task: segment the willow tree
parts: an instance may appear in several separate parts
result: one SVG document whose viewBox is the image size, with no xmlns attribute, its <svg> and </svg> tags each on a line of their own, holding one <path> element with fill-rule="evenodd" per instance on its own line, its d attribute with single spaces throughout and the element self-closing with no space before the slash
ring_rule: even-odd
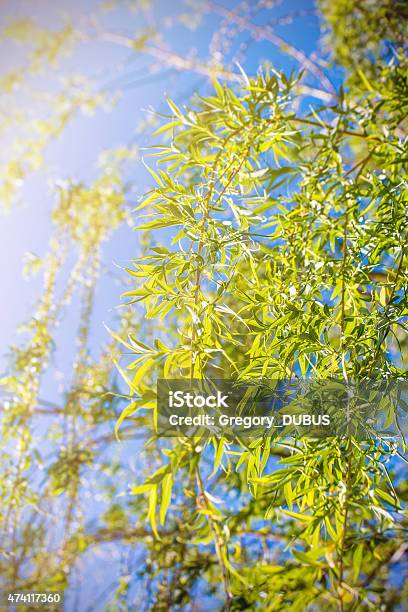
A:
<svg viewBox="0 0 408 612">
<path fill-rule="evenodd" d="M 172 609 L 200 607 L 246 609 L 398 609 L 407 597 L 397 573 L 403 568 L 406 488 L 401 476 L 403 446 L 395 440 L 366 443 L 348 438 L 323 441 L 255 439 L 251 444 L 214 438 L 210 441 L 156 439 L 152 414 L 156 408 L 155 381 L 158 374 L 197 378 L 209 371 L 241 379 L 337 377 L 400 382 L 406 356 L 406 295 L 404 180 L 407 87 L 404 52 L 404 6 L 401 2 L 339 0 L 274 14 L 274 4 L 263 0 L 226 7 L 211 0 L 192 4 L 175 16 L 172 3 L 156 11 L 154 2 L 113 1 L 48 28 L 33 16 L 11 18 L 0 33 L 7 57 L 12 43 L 19 46 L 17 67 L 2 72 L 0 133 L 4 139 L 0 171 L 0 204 L 13 212 L 21 187 L 45 163 L 49 143 L 61 138 L 77 116 L 115 105 L 116 94 L 172 73 L 197 75 L 201 92 L 212 78 L 218 79 L 208 97 L 169 102 L 171 112 L 153 142 L 160 144 L 149 162 L 156 185 L 142 203 L 142 230 L 134 237 L 145 254 L 125 280 L 130 307 L 120 309 L 116 329 L 96 355 L 89 350 L 100 276 L 104 273 L 103 248 L 115 230 L 129 219 L 129 182 L 134 174 L 122 165 L 133 156 L 135 140 L 99 158 L 98 173 L 87 181 L 53 175 L 52 236 L 42 262 L 44 281 L 41 295 L 23 329 L 23 339 L 11 349 L 6 375 L 2 377 L 0 489 L 0 586 L 2 590 L 66 590 L 67 607 L 78 608 L 77 592 L 91 573 L 120 574 L 111 584 L 95 590 L 96 608 L 108 600 L 107 609 Z M 79 311 L 78 328 L 70 334 L 75 351 L 70 379 L 57 402 L 43 398 L 43 380 L 52 369 L 59 328 L 67 312 Z M 321 57 L 310 56 L 277 28 L 319 10 L 328 31 Z M 291 77 L 263 67 L 255 78 L 244 76 L 235 62 L 245 65 L 248 47 L 264 57 L 266 44 L 276 48 L 299 68 Z M 123 63 L 113 65 L 112 81 L 106 63 L 92 80 L 77 74 L 76 58 L 100 45 L 124 48 Z M 212 16 L 208 56 L 177 50 L 167 38 L 169 24 L 198 29 L 197 38 L 208 25 L 207 14 Z M 343 88 L 332 85 L 328 60 L 345 69 Z M 128 371 L 120 353 L 137 353 Z M 133 59 L 151 60 L 141 71 L 133 71 Z M 133 442 L 137 436 L 150 440 L 143 450 Z M 129 479 L 138 495 L 125 495 Z M 146 141 L 148 121 L 137 128 Z M 118 380 L 118 362 L 129 391 Z M 109 9 L 121 11 L 117 24 Z M 115 422 L 122 446 L 114 437 Z M 68 66 L 62 59 L 74 52 Z"/>
<path fill-rule="evenodd" d="M 152 148 L 154 185 L 138 208 L 141 228 L 151 233 L 154 246 L 128 270 L 136 286 L 124 294 L 130 303 L 142 304 L 156 334 L 152 344 L 132 334 L 122 341 L 135 358 L 123 372 L 132 401 L 121 416 L 137 419 L 140 409 L 152 409 L 152 445 L 157 413 L 154 382 L 157 376 L 172 378 L 203 378 L 209 371 L 240 380 L 341 378 L 345 380 L 405 382 L 407 291 L 406 253 L 407 237 L 404 124 L 407 105 L 406 60 L 398 54 L 382 68 L 377 82 L 361 72 L 358 90 L 341 91 L 337 103 L 299 113 L 296 92 L 297 77 L 260 68 L 257 78 L 244 77 L 237 88 L 214 83 L 213 93 L 181 108 L 168 99 L 171 112 L 157 133 L 162 143 Z M 305 610 L 388 609 L 405 597 L 396 591 L 392 567 L 405 552 L 406 516 L 403 506 L 406 490 L 398 476 L 405 441 L 377 436 L 363 442 L 352 435 L 313 439 L 298 437 L 281 439 L 262 434 L 247 443 L 239 438 L 182 438 L 156 442 L 164 455 L 143 483 L 136 484 L 132 493 L 146 495 L 148 520 L 157 539 L 156 549 L 165 551 L 168 527 L 182 524 L 170 571 L 172 588 L 166 591 L 166 606 L 194 600 L 192 570 L 203 544 L 211 560 L 203 555 L 201 576 L 227 609 Z M 190 580 L 190 594 L 183 586 Z"/>
</svg>

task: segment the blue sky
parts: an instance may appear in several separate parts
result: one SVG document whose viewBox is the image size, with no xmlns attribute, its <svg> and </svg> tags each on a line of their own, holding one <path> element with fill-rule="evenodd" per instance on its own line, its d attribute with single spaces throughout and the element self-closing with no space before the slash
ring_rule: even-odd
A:
<svg viewBox="0 0 408 612">
<path fill-rule="evenodd" d="M 165 94 L 181 103 L 187 102 L 191 90 L 206 92 L 211 86 L 208 79 L 199 75 L 177 71 L 153 61 L 156 72 L 151 76 L 152 58 L 144 54 L 135 54 L 127 48 L 112 43 L 87 41 L 78 45 L 69 57 L 63 58 L 57 70 L 49 71 L 32 79 L 33 86 L 54 92 L 60 75 L 83 74 L 95 83 L 96 88 L 110 95 L 120 94 L 119 102 L 109 111 L 99 109 L 92 117 L 80 115 L 72 121 L 59 137 L 46 148 L 44 168 L 28 177 L 21 190 L 22 202 L 0 220 L 0 272 L 3 298 L 1 307 L 0 338 L 2 365 L 9 343 L 20 341 L 15 328 L 29 317 L 41 287 L 41 273 L 28 280 L 22 277 L 22 265 L 26 253 L 30 251 L 41 258 L 45 255 L 51 230 L 50 215 L 54 202 L 51 185 L 54 180 L 71 178 L 89 181 L 95 174 L 97 157 L 101 150 L 133 142 L 139 147 L 139 156 L 128 168 L 128 177 L 135 185 L 129 199 L 133 202 L 148 188 L 150 179 L 141 162 L 144 148 L 153 142 L 149 131 L 137 136 L 137 130 L 151 109 L 166 111 Z M 138 254 L 138 235 L 127 225 L 123 225 L 104 246 L 103 257 L 105 272 L 98 285 L 92 327 L 92 349 L 95 353 L 108 336 L 103 323 L 112 324 L 122 289 L 119 268 L 125 266 L 130 259 Z M 80 25 L 81 2 L 54 2 L 40 0 L 33 9 L 33 2 L 4 2 L 1 14 L 1 24 L 6 25 L 12 18 L 29 17 L 43 26 L 58 28 L 66 16 Z M 204 60 L 209 57 L 209 42 L 220 21 L 219 17 L 206 14 L 196 31 L 180 24 L 165 31 L 165 36 L 173 51 L 186 58 L 194 47 L 198 57 Z M 47 377 L 46 391 L 53 396 L 57 388 L 50 382 L 58 369 L 69 377 L 74 348 L 71 337 L 77 326 L 77 300 L 74 301 L 57 333 L 58 349 Z M 319 23 L 315 15 L 307 15 L 294 20 L 292 24 L 275 27 L 275 31 L 309 55 L 318 47 Z M 242 68 L 253 74 L 265 59 L 278 69 L 289 71 L 297 68 L 296 61 L 284 55 L 268 42 L 260 41 L 250 45 Z M 140 17 L 123 9 L 125 3 L 119 3 L 120 8 L 103 15 L 104 28 L 132 37 L 141 25 Z M 5 71 L 24 60 L 24 46 L 8 41 L 3 44 L 0 67 Z M 282 2 L 270 13 L 260 12 L 256 21 L 261 25 L 266 16 L 275 18 L 292 11 L 311 10 L 313 2 Z M 157 14 L 170 16 L 188 11 L 183 2 L 173 2 L 171 8 L 164 0 L 157 3 Z M 30 113 L 30 96 L 22 97 L 16 92 L 17 102 Z M 3 151 L 13 141 L 10 135 L 3 143 Z M 240 42 L 248 40 L 248 33 L 239 34 Z M 233 8 L 236 3 L 230 1 L 223 6 Z M 87 8 L 99 5 L 94 1 L 87 3 Z"/>
<path fill-rule="evenodd" d="M 140 149 L 137 158 L 128 165 L 127 176 L 134 186 L 129 198 L 131 206 L 151 185 L 151 177 L 143 167 L 142 157 L 148 155 L 144 148 L 155 142 L 149 130 L 137 133 L 151 109 L 166 112 L 165 94 L 175 99 L 179 105 L 187 104 L 192 91 L 206 92 L 212 86 L 208 79 L 195 73 L 181 72 L 160 64 L 145 54 L 136 55 L 126 47 L 104 42 L 82 42 L 70 56 L 62 59 L 58 69 L 45 71 L 31 79 L 32 86 L 50 92 L 58 90 L 60 75 L 83 74 L 96 83 L 96 88 L 108 94 L 120 93 L 119 102 L 109 111 L 98 109 L 93 116 L 78 115 L 55 141 L 46 148 L 44 168 L 28 177 L 21 189 L 21 203 L 0 218 L 0 273 L 3 297 L 0 314 L 0 339 L 2 366 L 10 343 L 23 343 L 24 337 L 15 333 L 17 326 L 30 318 L 42 285 L 42 270 L 35 278 L 23 279 L 22 268 L 25 253 L 31 252 L 42 258 L 46 254 L 52 229 L 50 217 L 54 204 L 52 182 L 71 178 L 88 182 L 96 176 L 96 163 L 100 151 L 132 142 Z M 138 233 L 124 223 L 103 247 L 104 271 L 98 284 L 92 321 L 91 350 L 95 357 L 108 336 L 104 323 L 113 326 L 126 275 L 120 269 L 139 253 Z M 76 596 L 77 576 L 81 576 L 80 609 L 100 609 L 105 599 L 104 592 L 130 561 L 140 567 L 137 548 L 107 543 L 81 556 L 72 577 L 67 609 L 73 609 Z M 56 350 L 44 379 L 41 396 L 49 401 L 60 402 L 62 375 L 65 388 L 69 385 L 75 351 L 74 340 L 79 318 L 79 301 L 76 295 L 56 333 Z M 56 3 L 46 0 L 35 2 L 9 0 L 1 5 L 0 19 L 2 27 L 15 17 L 29 17 L 48 27 L 56 28 L 62 23 L 64 11 L 76 23 L 80 24 L 83 3 L 76 0 Z M 199 58 L 208 59 L 210 39 L 221 21 L 217 17 L 207 15 L 196 31 L 184 26 L 170 27 L 164 34 L 172 50 L 184 58 L 195 48 Z M 105 460 L 112 464 L 116 455 L 121 468 L 115 477 L 124 492 L 128 483 L 137 481 L 145 459 L 138 440 L 120 444 L 106 445 Z M 83 475 L 81 497 L 88 521 L 98 523 L 111 499 L 104 498 L 105 476 L 95 465 Z M 316 16 L 306 16 L 290 25 L 277 27 L 276 31 L 309 54 L 316 48 L 319 26 Z M 297 66 L 268 42 L 260 41 L 248 47 L 248 57 L 241 65 L 249 73 L 255 73 L 261 63 L 267 59 L 276 68 L 289 72 Z M 108 30 L 132 36 L 141 26 L 140 17 L 125 10 L 126 2 L 119 2 L 121 9 L 105 14 L 103 19 Z M 24 48 L 8 40 L 0 43 L 0 70 L 4 72 L 24 61 Z M 0 110 L 15 102 L 27 113 L 33 112 L 32 98 L 17 91 L 10 98 L 4 97 Z M 292 10 L 311 9 L 312 2 L 282 2 L 273 12 L 274 18 Z M 170 15 L 187 10 L 182 2 L 161 0 L 157 13 Z M 44 453 L 44 419 L 35 428 L 39 447 Z M 18 134 L 8 133 L 2 139 L 2 150 L 7 152 Z M 56 500 L 56 516 L 63 515 L 64 495 Z M 240 42 L 248 39 L 247 33 L 241 33 Z M 88 9 L 98 3 L 92 1 L 85 3 Z M 236 2 L 227 2 L 223 6 L 234 7 Z M 157 73 L 149 74 L 153 62 Z M 257 23 L 264 22 L 260 12 Z M 141 588 L 137 581 L 134 592 Z"/>
</svg>

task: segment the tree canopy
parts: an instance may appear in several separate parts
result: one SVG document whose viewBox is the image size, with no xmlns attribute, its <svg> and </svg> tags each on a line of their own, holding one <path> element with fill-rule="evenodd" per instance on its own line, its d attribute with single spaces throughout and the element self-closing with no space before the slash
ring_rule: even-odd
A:
<svg viewBox="0 0 408 612">
<path fill-rule="evenodd" d="M 192 6 L 176 19 L 200 30 L 208 14 L 221 20 L 213 35 L 211 61 L 175 54 L 163 41 L 154 3 L 134 4 L 147 23 L 131 36 L 110 26 L 110 13 L 52 30 L 27 19 L 10 21 L 2 37 L 30 45 L 23 68 L 4 74 L 0 85 L 6 96 L 18 87 L 20 103 L 4 118 L 4 131 L 21 122 L 19 137 L 8 150 L 2 169 L 1 200 L 12 210 L 20 187 L 38 167 L 49 143 L 65 136 L 76 113 L 119 102 L 78 75 L 65 81 L 64 94 L 41 90 L 41 74 L 65 52 L 98 39 L 200 75 L 207 88 L 163 97 L 166 107 L 139 128 L 146 144 L 142 159 L 151 188 L 135 191 L 128 174 L 138 155 L 134 140 L 99 154 L 97 175 L 89 182 L 77 177 L 55 181 L 51 241 L 42 262 L 31 256 L 26 268 L 43 270 L 43 292 L 24 330 L 26 341 L 12 348 L 2 384 L 1 533 L 0 577 L 3 590 L 66 590 L 69 609 L 77 609 L 73 593 L 89 563 L 97 565 L 116 567 L 112 585 L 104 585 L 89 609 L 213 610 L 402 610 L 408 594 L 401 578 L 406 566 L 407 500 L 405 442 L 403 435 L 359 438 L 350 434 L 320 438 L 261 434 L 248 439 L 228 436 L 162 438 L 157 435 L 157 377 L 199 379 L 209 375 L 243 381 L 337 379 L 375 385 L 383 380 L 401 389 L 407 381 L 407 267 L 406 110 L 408 106 L 405 5 L 398 2 L 321 1 L 318 5 L 277 15 L 267 2 L 230 8 L 211 2 Z M 135 223 L 135 255 L 120 275 L 117 289 L 118 317 L 95 356 L 90 350 L 92 326 L 106 244 L 124 223 Z M 42 393 L 59 341 L 58 329 L 66 312 L 80 311 L 70 378 L 58 402 L 44 400 Z M 279 25 L 317 13 L 322 25 L 322 55 L 318 58 L 280 36 Z M 296 69 L 277 69 L 271 61 L 260 61 L 256 71 L 246 70 L 244 61 L 252 46 L 267 41 L 296 63 Z M 235 44 L 238 67 L 222 59 Z M 26 97 L 40 105 L 27 109 Z M 112 10 L 125 10 L 121 3 L 112 3 Z"/>
</svg>

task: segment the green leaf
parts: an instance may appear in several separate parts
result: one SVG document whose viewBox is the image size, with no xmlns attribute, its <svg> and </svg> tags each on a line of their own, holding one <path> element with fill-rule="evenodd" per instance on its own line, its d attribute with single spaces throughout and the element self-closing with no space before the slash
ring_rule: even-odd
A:
<svg viewBox="0 0 408 612">
<path fill-rule="evenodd" d="M 115 425 L 114 431 L 116 439 L 119 441 L 119 429 L 124 420 L 138 409 L 138 406 L 136 402 L 132 402 L 127 406 L 125 407 L 118 419 Z"/>
<path fill-rule="evenodd" d="M 131 494 L 135 495 L 142 494 L 149 492 L 151 491 L 152 485 L 148 484 L 141 484 L 143 485 L 138 485 L 131 488 L 130 490 Z"/>
<path fill-rule="evenodd" d="M 282 509 L 282 512 L 288 516 L 296 519 L 303 522 L 310 522 L 313 520 L 313 516 L 311 516 L 304 514 L 299 513 L 284 509 Z"/>
<path fill-rule="evenodd" d="M 154 366 L 155 362 L 154 358 L 148 358 L 144 363 L 136 372 L 132 380 L 132 384 L 134 388 L 137 388 L 142 381 L 146 375 L 151 369 Z"/>
<path fill-rule="evenodd" d="M 353 578 L 354 582 L 356 582 L 359 576 L 360 571 L 362 563 L 364 550 L 364 543 L 359 543 L 355 549 L 353 555 Z"/>
<path fill-rule="evenodd" d="M 291 511 L 293 507 L 293 493 L 290 480 L 288 480 L 285 484 L 283 488 L 284 496 L 287 503 Z"/>
<path fill-rule="evenodd" d="M 161 539 L 158 533 L 157 528 L 156 514 L 157 504 L 157 497 L 158 485 L 154 484 L 156 485 L 151 485 L 149 496 L 148 505 L 148 511 L 147 515 L 151 525 L 153 532 L 157 539 Z"/>
<path fill-rule="evenodd" d="M 162 483 L 162 489 L 160 509 L 160 523 L 163 525 L 165 521 L 166 514 L 171 500 L 172 487 L 173 483 L 173 477 L 172 473 L 169 473 L 164 476 Z"/>
</svg>

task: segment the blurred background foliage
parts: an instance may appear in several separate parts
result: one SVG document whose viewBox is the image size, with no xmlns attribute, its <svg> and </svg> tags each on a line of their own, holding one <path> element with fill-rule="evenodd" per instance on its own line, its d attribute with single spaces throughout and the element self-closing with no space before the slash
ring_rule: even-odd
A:
<svg viewBox="0 0 408 612">
<path fill-rule="evenodd" d="M 333 375 L 401 380 L 406 376 L 406 144 L 406 5 L 399 1 L 241 2 L 149 2 L 120 0 L 107 3 L 2 3 L 0 200 L 5 214 L 17 220 L 14 235 L 3 234 L 3 264 L 9 268 L 16 246 L 38 231 L 38 253 L 26 253 L 23 270 L 38 297 L 9 347 L 1 383 L 0 584 L 2 591 L 65 590 L 66 610 L 224 610 L 403 610 L 407 597 L 406 490 L 403 443 L 373 441 L 365 446 L 349 439 L 320 442 L 259 439 L 248 446 L 239 441 L 155 440 L 152 420 L 156 375 L 201 376 L 210 367 L 243 377 Z M 19 313 L 20 296 L 3 297 Z M 3 322 L 15 324 L 12 313 Z"/>
</svg>

